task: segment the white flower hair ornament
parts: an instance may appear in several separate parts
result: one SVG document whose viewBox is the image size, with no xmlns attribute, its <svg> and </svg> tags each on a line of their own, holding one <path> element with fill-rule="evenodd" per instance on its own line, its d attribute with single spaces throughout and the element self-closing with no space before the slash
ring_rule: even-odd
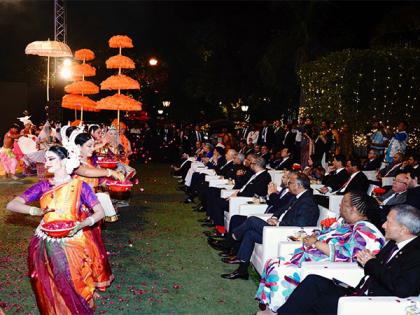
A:
<svg viewBox="0 0 420 315">
<path fill-rule="evenodd" d="M 68 174 L 72 174 L 73 170 L 79 167 L 80 165 L 80 151 L 79 147 L 75 144 L 75 139 L 79 134 L 84 133 L 82 129 L 76 128 L 71 134 L 68 140 L 66 145 L 62 145 L 67 149 L 69 155 L 66 164 L 66 171 Z"/>
<path fill-rule="evenodd" d="M 60 133 L 62 145 L 64 147 L 66 147 L 68 143 L 68 139 L 66 135 L 66 130 L 71 126 L 67 125 L 62 127 L 61 126 Z"/>
</svg>

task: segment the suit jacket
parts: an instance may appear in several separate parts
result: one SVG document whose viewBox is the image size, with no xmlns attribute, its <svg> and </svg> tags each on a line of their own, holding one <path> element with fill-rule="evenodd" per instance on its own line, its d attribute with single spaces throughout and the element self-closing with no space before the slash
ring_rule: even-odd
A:
<svg viewBox="0 0 420 315">
<path fill-rule="evenodd" d="M 345 169 L 342 169 L 340 172 L 336 173 L 331 173 L 325 176 L 322 180 L 322 184 L 328 187 L 331 187 L 333 192 L 339 190 L 349 178 L 349 175 Z"/>
<path fill-rule="evenodd" d="M 348 192 L 352 191 L 356 191 L 367 192 L 367 191 L 369 187 L 369 181 L 365 174 L 361 171 L 355 175 L 348 184 L 346 183 L 342 185 L 347 185 L 345 189 L 342 193 L 341 191 L 341 187 L 337 193 L 339 195 L 343 195 Z"/>
<path fill-rule="evenodd" d="M 403 163 L 398 163 L 396 167 L 396 164 L 391 164 L 380 170 L 379 173 L 382 177 L 394 177 L 400 173 L 402 171 L 400 171 L 402 164 Z M 395 169 L 394 167 L 395 165 Z"/>
<path fill-rule="evenodd" d="M 366 171 L 378 170 L 380 168 L 381 164 L 382 163 L 381 158 L 375 158 L 377 159 L 369 160 L 365 161 L 364 165 L 363 166 L 363 170 Z"/>
<path fill-rule="evenodd" d="M 222 165 L 218 168 L 217 173 L 227 179 L 231 178 L 233 179 L 235 178 L 236 170 L 235 163 L 234 165 L 233 161 L 228 162 L 230 163 L 227 162 L 223 165 Z"/>
<path fill-rule="evenodd" d="M 284 189 L 286 189 L 287 188 L 283 188 L 280 192 L 270 194 L 269 197 L 267 201 L 268 206 L 265 212 L 266 213 L 275 213 L 279 215 L 280 216 L 283 212 L 287 210 L 291 204 L 291 202 L 295 199 L 293 194 L 289 192 L 286 193 L 280 198 Z"/>
<path fill-rule="evenodd" d="M 407 194 L 406 204 L 408 204 L 420 210 L 420 186 L 415 187 L 410 189 L 408 189 Z"/>
<path fill-rule="evenodd" d="M 198 139 L 196 131 L 195 130 L 191 132 L 190 137 L 190 141 L 192 145 L 195 145 L 196 142 L 200 140 L 201 141 L 203 142 L 204 141 L 204 137 L 202 133 L 203 132 L 199 132 L 199 133 L 201 137 L 201 139 Z"/>
<path fill-rule="evenodd" d="M 284 146 L 289 149 L 289 152 L 293 152 L 295 145 L 296 136 L 296 132 L 288 131 L 290 132 L 286 132 L 284 139 Z"/>
<path fill-rule="evenodd" d="M 274 131 L 274 141 L 273 146 L 275 149 L 279 149 L 283 147 L 283 142 L 285 134 L 285 133 L 284 129 L 280 127 L 276 130 L 275 128 Z"/>
<path fill-rule="evenodd" d="M 281 226 L 297 226 L 301 227 L 306 226 L 316 226 L 319 216 L 319 210 L 318 206 L 315 201 L 312 194 L 312 190 L 306 190 L 298 199 L 294 198 L 293 199 L 286 213 L 279 224 Z M 279 218 L 283 212 L 281 210 L 273 214 L 273 217 Z"/>
<path fill-rule="evenodd" d="M 385 206 L 391 206 L 405 203 L 407 198 L 407 191 L 400 193 L 395 197 L 395 196 L 389 200 Z M 393 194 L 396 193 L 391 189 L 383 195 L 378 197 L 379 200 L 382 201 L 386 200 L 389 197 Z"/>
<path fill-rule="evenodd" d="M 373 296 L 397 296 L 401 298 L 412 296 L 416 296 L 420 294 L 420 237 L 417 237 L 410 242 L 402 249 L 387 263 L 387 259 L 390 255 L 392 248 L 395 244 L 395 241 L 389 241 L 382 249 L 375 258 L 370 260 L 365 264 L 364 269 L 365 274 L 371 278 L 368 290 L 368 295 Z M 357 286 L 360 287 L 363 281 Z"/>
<path fill-rule="evenodd" d="M 283 160 L 275 166 L 275 169 L 278 170 L 284 170 L 282 169 L 292 170 L 293 163 L 293 159 L 291 157 L 287 158 L 289 159 Z"/>
<path fill-rule="evenodd" d="M 262 196 L 266 196 L 267 194 L 267 187 L 268 185 L 271 181 L 271 177 L 269 173 L 265 170 L 248 183 L 248 185 L 245 184 L 246 186 L 242 192 L 238 192 L 238 196 L 248 197 L 252 197 L 255 195 Z"/>
<path fill-rule="evenodd" d="M 266 144 L 270 147 L 271 147 L 274 141 L 274 132 L 272 128 L 273 127 L 268 126 L 267 128 L 266 137 L 266 141 L 263 140 L 263 132 L 264 128 L 263 128 L 260 130 L 257 142 L 259 145 Z"/>
</svg>

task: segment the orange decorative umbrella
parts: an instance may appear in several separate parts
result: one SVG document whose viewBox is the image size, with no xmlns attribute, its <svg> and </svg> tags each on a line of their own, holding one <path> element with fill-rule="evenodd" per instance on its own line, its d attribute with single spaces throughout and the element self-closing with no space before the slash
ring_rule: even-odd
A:
<svg viewBox="0 0 420 315">
<path fill-rule="evenodd" d="M 109 47 L 112 48 L 132 48 L 134 47 L 132 41 L 128 36 L 122 35 L 115 35 L 109 39 Z"/>
<path fill-rule="evenodd" d="M 99 112 L 100 110 L 97 106 L 95 101 L 91 100 L 90 98 L 85 96 L 72 94 L 69 94 L 62 97 L 62 106 L 63 108 L 79 110 L 84 110 L 88 111 Z"/>
<path fill-rule="evenodd" d="M 125 75 L 119 74 L 118 75 L 114 75 L 109 77 L 101 83 L 101 90 L 121 90 L 136 89 L 140 89 L 140 85 L 139 82 Z"/>
<path fill-rule="evenodd" d="M 82 64 L 76 64 L 72 66 L 72 72 L 75 77 L 86 77 L 95 76 L 96 74 L 96 69 L 92 66 L 88 64 L 84 63 Z"/>
<path fill-rule="evenodd" d="M 122 55 L 115 55 L 106 60 L 106 68 L 109 69 L 117 69 L 121 68 L 126 69 L 134 69 L 135 65 L 134 61 L 130 58 Z"/>
<path fill-rule="evenodd" d="M 93 51 L 89 49 L 80 49 L 75 52 L 75 57 L 73 57 L 77 60 L 83 61 L 83 62 L 87 61 L 92 60 L 95 58 L 95 55 Z"/>
<path fill-rule="evenodd" d="M 107 110 L 117 110 L 117 121 L 120 122 L 120 110 L 131 111 L 142 111 L 142 102 L 137 101 L 130 97 L 122 94 L 116 94 L 111 96 L 103 98 L 97 102 L 97 108 Z"/>
<path fill-rule="evenodd" d="M 106 97 L 102 99 L 97 102 L 97 109 L 112 110 L 136 111 L 140 111 L 142 108 L 142 103 L 138 101 L 137 101 L 130 97 L 122 94 L 114 94 L 114 95 L 107 97 Z"/>
<path fill-rule="evenodd" d="M 84 95 L 89 94 L 95 94 L 99 93 L 99 87 L 93 83 L 89 81 L 77 81 L 65 86 L 64 89 L 66 93 L 75 94 L 80 94 Z"/>
</svg>

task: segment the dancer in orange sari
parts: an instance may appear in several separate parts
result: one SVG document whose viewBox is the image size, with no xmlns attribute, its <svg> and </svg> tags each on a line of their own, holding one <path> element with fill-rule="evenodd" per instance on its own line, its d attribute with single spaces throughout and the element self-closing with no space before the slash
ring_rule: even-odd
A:
<svg viewBox="0 0 420 315">
<path fill-rule="evenodd" d="M 78 179 L 72 179 L 68 174 L 72 172 L 74 165 L 69 158 L 68 152 L 64 147 L 53 146 L 46 153 L 46 162 L 45 166 L 48 172 L 55 175 L 52 179 L 39 182 L 28 189 L 20 196 L 8 203 L 7 208 L 12 211 L 38 216 L 43 216 L 42 220 L 30 242 L 28 262 L 30 280 L 35 294 L 40 314 L 92 314 L 95 304 L 93 299 L 95 291 L 95 260 L 98 256 L 96 244 L 91 240 L 91 228 L 104 217 L 104 210 L 89 185 Z M 58 220 L 70 220 L 75 222 L 75 226 L 67 236 L 63 238 L 52 237 L 42 230 L 43 224 Z M 25 204 L 40 200 L 40 208 L 27 205 Z M 86 210 L 91 208 L 92 212 Z"/>
</svg>

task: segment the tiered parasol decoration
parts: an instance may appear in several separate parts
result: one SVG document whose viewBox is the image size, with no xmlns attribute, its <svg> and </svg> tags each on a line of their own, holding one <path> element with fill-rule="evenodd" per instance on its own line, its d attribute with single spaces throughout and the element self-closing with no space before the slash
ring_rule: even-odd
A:
<svg viewBox="0 0 420 315">
<path fill-rule="evenodd" d="M 120 35 L 115 35 L 109 41 L 109 47 L 119 49 L 119 54 L 111 57 L 106 61 L 106 65 L 107 69 L 118 69 L 118 74 L 109 77 L 101 83 L 101 90 L 114 90 L 118 92 L 111 96 L 103 98 L 97 102 L 98 108 L 106 110 L 117 110 L 118 114 L 117 115 L 118 125 L 119 127 L 120 115 L 120 110 L 131 111 L 141 111 L 142 107 L 141 102 L 134 100 L 132 97 L 121 94 L 121 90 L 139 90 L 140 86 L 139 82 L 123 74 L 121 70 L 124 69 L 135 69 L 135 62 L 130 58 L 122 55 L 122 48 L 133 48 L 132 40 L 128 36 Z"/>
<path fill-rule="evenodd" d="M 72 57 L 72 53 L 70 48 L 65 43 L 56 41 L 52 41 L 48 40 L 49 41 L 36 41 L 31 43 L 26 46 L 25 50 L 25 54 L 30 55 L 34 55 L 43 56 L 47 57 L 47 72 L 46 89 L 46 93 L 47 101 L 49 101 L 49 95 L 50 63 L 50 58 L 53 57 L 57 58 L 58 57 Z"/>
<path fill-rule="evenodd" d="M 85 96 L 99 93 L 99 87 L 93 83 L 85 80 L 85 77 L 96 76 L 96 69 L 92 66 L 86 63 L 86 61 L 94 60 L 95 56 L 94 52 L 88 49 L 81 49 L 75 52 L 75 59 L 83 62 L 80 64 L 76 64 L 72 66 L 72 71 L 74 78 L 74 82 L 64 87 L 65 92 L 70 94 L 65 95 L 62 100 L 62 107 L 76 110 L 76 121 L 77 119 L 77 110 L 81 110 L 80 120 L 83 120 L 83 111 L 92 111 L 96 112 L 100 111 L 97 107 L 96 102 Z"/>
</svg>

